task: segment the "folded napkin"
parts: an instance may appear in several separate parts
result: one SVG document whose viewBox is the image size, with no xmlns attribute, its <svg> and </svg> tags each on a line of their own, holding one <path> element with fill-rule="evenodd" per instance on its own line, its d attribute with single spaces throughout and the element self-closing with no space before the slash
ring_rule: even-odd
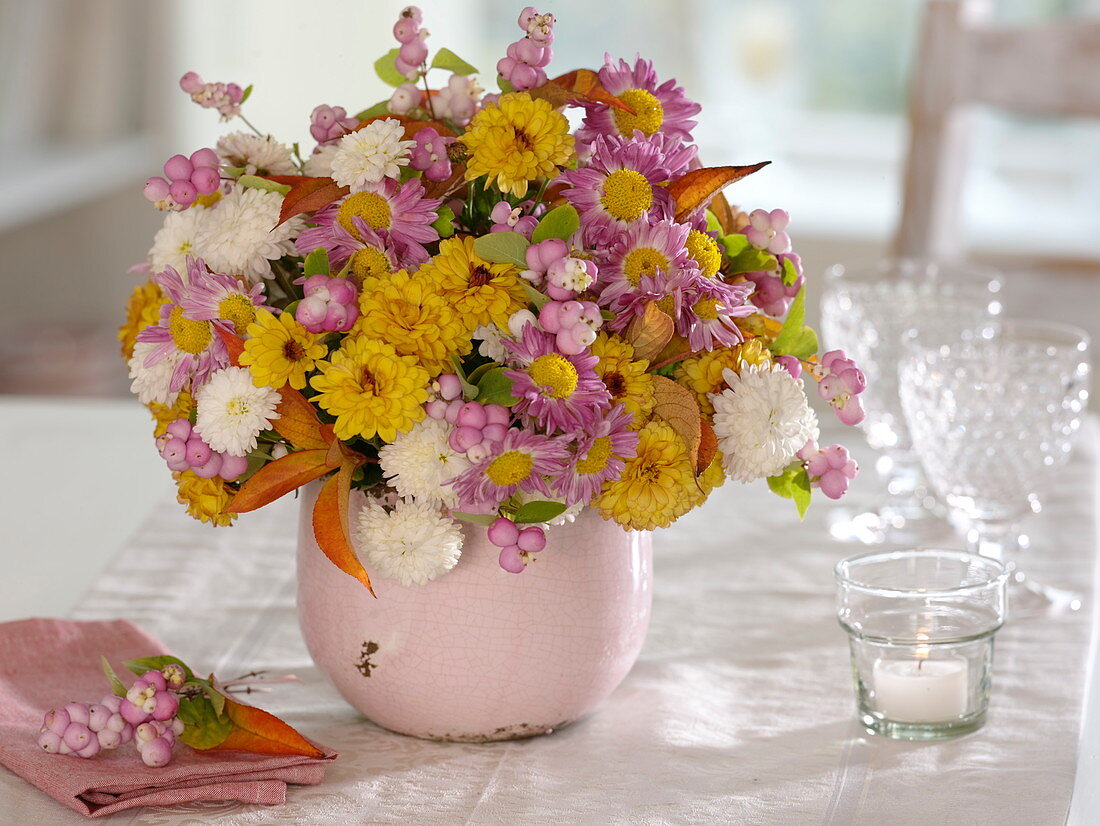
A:
<svg viewBox="0 0 1100 826">
<path fill-rule="evenodd" d="M 0 763 L 66 806 L 94 818 L 138 806 L 233 800 L 268 805 L 285 803 L 287 783 L 314 785 L 322 782 L 326 763 L 336 758 L 336 753 L 317 744 L 324 758 L 261 755 L 237 751 L 202 753 L 177 744 L 172 762 L 158 769 L 145 766 L 135 748 L 128 744 L 90 759 L 46 753 L 35 744 L 45 711 L 75 699 L 94 703 L 111 691 L 99 667 L 100 653 L 116 666 L 126 660 L 167 652 L 163 645 L 126 620 L 85 622 L 51 619 L 31 619 L 0 624 Z"/>
</svg>

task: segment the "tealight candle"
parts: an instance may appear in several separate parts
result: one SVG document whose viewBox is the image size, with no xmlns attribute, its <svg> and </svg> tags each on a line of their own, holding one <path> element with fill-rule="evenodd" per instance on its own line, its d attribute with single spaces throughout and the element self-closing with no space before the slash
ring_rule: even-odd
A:
<svg viewBox="0 0 1100 826">
<path fill-rule="evenodd" d="M 906 660 L 876 659 L 871 673 L 875 708 L 886 718 L 897 721 L 924 723 L 956 720 L 966 714 L 968 699 L 967 661 L 959 657 L 931 660 L 920 657 Z"/>
<path fill-rule="evenodd" d="M 1003 566 L 994 560 L 958 551 L 913 550 L 871 553 L 845 560 L 837 565 L 838 620 L 848 633 L 859 717 L 870 732 L 901 739 L 940 739 L 973 731 L 984 725 L 991 682 L 993 636 L 1005 617 L 1005 574 Z"/>
</svg>

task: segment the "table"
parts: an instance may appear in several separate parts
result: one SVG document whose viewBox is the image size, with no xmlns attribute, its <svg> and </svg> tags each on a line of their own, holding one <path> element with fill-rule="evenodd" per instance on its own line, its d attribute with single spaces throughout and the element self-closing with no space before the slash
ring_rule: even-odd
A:
<svg viewBox="0 0 1100 826">
<path fill-rule="evenodd" d="M 306 682 L 266 695 L 261 704 L 342 753 L 323 786 L 290 789 L 287 806 L 268 810 L 225 804 L 123 813 L 112 819 L 120 823 L 595 823 L 908 824 L 1055 824 L 1100 822 L 1100 687 L 1085 684 L 1098 636 L 1091 607 L 1073 616 L 1010 623 L 998 637 L 993 698 L 987 727 L 962 739 L 938 744 L 908 744 L 867 736 L 856 724 L 844 636 L 833 619 L 832 563 L 855 549 L 828 538 L 822 501 L 800 525 L 789 502 L 777 500 L 761 485 L 725 485 L 706 506 L 655 537 L 656 587 L 652 628 L 639 662 L 623 684 L 597 712 L 549 737 L 491 745 L 436 744 L 393 735 L 359 719 L 313 669 L 297 630 L 293 607 L 293 501 L 242 518 L 237 528 L 216 530 L 191 522 L 173 502 L 162 502 L 72 612 L 81 618 L 130 617 L 198 667 L 230 676 L 261 666 L 294 672 Z M 1066 474 L 1032 529 L 1036 576 L 1092 593 L 1095 572 L 1098 429 L 1092 421 Z M 0 770 L 0 823 L 69 824 L 81 819 L 16 778 Z M 37 593 L 37 613 L 60 613 L 57 599 Z M 21 412 L 0 404 L 0 433 Z M 869 483 L 850 493 L 856 503 L 872 496 Z M 10 578 L 0 588 L 1 599 L 22 587 Z M 107 522 L 122 510 L 116 500 L 102 511 Z M 1086 694 L 1091 714 L 1081 719 Z M 14 557 L 6 539 L 3 560 Z M 58 549 L 40 545 L 41 556 Z"/>
</svg>

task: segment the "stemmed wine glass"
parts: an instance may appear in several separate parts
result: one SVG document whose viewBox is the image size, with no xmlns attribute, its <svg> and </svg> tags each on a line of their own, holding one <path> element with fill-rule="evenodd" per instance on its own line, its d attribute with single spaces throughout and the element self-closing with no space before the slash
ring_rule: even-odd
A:
<svg viewBox="0 0 1100 826">
<path fill-rule="evenodd" d="M 1032 510 L 1032 501 L 1045 493 L 1070 454 L 1074 437 L 1080 429 L 1087 404 L 1090 371 L 1087 333 L 1069 325 L 1040 321 L 998 321 L 977 329 L 952 327 L 933 316 L 906 334 L 900 366 L 900 398 L 914 447 L 933 486 L 945 503 L 970 523 L 970 549 L 1002 561 L 1009 570 L 1013 610 L 1034 611 L 1055 607 L 1080 608 L 1079 596 L 1037 583 L 1019 568 L 1017 557 L 1021 547 L 1018 522 Z"/>
<path fill-rule="evenodd" d="M 827 347 L 844 349 L 864 371 L 868 385 L 861 397 L 867 416 L 861 426 L 870 446 L 880 453 L 875 466 L 884 484 L 886 497 L 874 511 L 835 518 L 830 530 L 839 538 L 875 543 L 926 544 L 941 537 L 946 527 L 928 508 L 934 503 L 912 445 L 900 404 L 897 369 L 903 333 L 926 317 L 950 318 L 960 326 L 977 326 L 1000 314 L 1001 276 L 995 270 L 964 263 L 950 263 L 919 259 L 886 259 L 863 265 L 835 265 L 826 272 L 822 309 L 822 329 Z"/>
</svg>

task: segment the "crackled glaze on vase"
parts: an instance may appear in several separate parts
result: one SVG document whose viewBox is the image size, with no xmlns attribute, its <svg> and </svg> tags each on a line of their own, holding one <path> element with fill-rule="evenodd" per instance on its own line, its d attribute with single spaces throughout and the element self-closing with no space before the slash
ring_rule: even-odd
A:
<svg viewBox="0 0 1100 826">
<path fill-rule="evenodd" d="M 625 531 L 586 509 L 574 523 L 551 528 L 546 547 L 521 575 L 504 572 L 497 563 L 498 550 L 487 541 L 484 528 L 466 526 L 462 555 L 454 570 L 422 587 L 406 587 L 370 573 L 378 599 L 328 561 L 313 539 L 310 516 L 319 487 L 315 483 L 302 490 L 298 554 L 298 611 L 303 635 L 313 660 L 352 706 L 386 729 L 423 738 L 475 742 L 521 738 L 547 733 L 582 716 L 609 695 L 632 667 L 646 636 L 652 600 L 651 534 Z"/>
</svg>

